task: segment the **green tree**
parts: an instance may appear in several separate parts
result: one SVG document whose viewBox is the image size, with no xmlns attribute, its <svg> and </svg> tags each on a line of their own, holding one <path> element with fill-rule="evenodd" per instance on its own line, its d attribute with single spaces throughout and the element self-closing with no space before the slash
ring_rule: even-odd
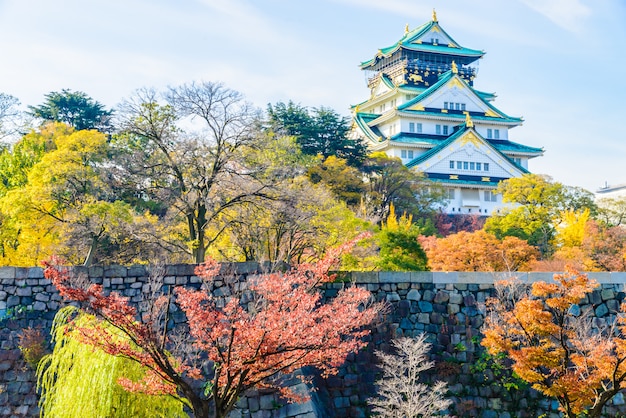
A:
<svg viewBox="0 0 626 418">
<path fill-rule="evenodd" d="M 384 221 L 379 234 L 380 256 L 377 266 L 380 270 L 387 271 L 428 271 L 428 262 L 426 254 L 418 240 L 421 233 L 419 228 L 412 223 L 412 216 L 404 214 L 397 219 L 395 209 L 392 203 L 390 209 L 390 213 L 385 223 Z"/>
<path fill-rule="evenodd" d="M 321 155 L 325 158 L 333 156 L 346 160 L 348 165 L 357 167 L 361 165 L 365 157 L 367 151 L 366 147 L 360 140 L 349 138 L 350 124 L 349 118 L 343 117 L 333 110 L 327 107 L 314 108 L 310 111 L 305 107 L 295 104 L 291 101 L 287 104 L 280 102 L 274 105 L 268 105 L 268 111 L 269 125 L 272 130 L 288 135 L 294 136 L 303 153 L 309 155 Z"/>
<path fill-rule="evenodd" d="M 528 174 L 518 178 L 512 178 L 500 183 L 497 191 L 503 195 L 503 201 L 514 205 L 500 214 L 494 215 L 488 219 L 484 229 L 501 239 L 506 236 L 514 236 L 525 240 L 538 248 L 545 257 L 551 254 L 555 248 L 556 225 L 560 224 L 562 220 L 562 215 L 566 210 L 581 211 L 588 208 L 594 214 L 596 210 L 592 193 L 577 187 L 569 187 L 554 181 L 547 176 Z"/>
<path fill-rule="evenodd" d="M 124 390 L 116 381 L 121 378 L 140 379 L 148 370 L 137 362 L 121 357 L 111 355 L 98 348 L 81 343 L 81 332 L 104 326 L 117 343 L 128 339 L 110 325 L 97 321 L 94 316 L 79 311 L 74 306 L 65 306 L 55 316 L 51 332 L 54 351 L 42 359 L 37 371 L 37 385 L 41 393 L 39 405 L 42 415 L 59 418 L 69 418 L 81 416 L 90 417 L 136 417 L 140 418 L 165 417 L 183 418 L 188 416 L 183 410 L 183 401 L 170 396 L 133 393 Z"/>
<path fill-rule="evenodd" d="M 29 106 L 29 114 L 46 122 L 63 122 L 73 127 L 77 130 L 94 129 L 104 132 L 109 132 L 111 128 L 111 123 L 112 111 L 107 109 L 100 103 L 96 101 L 83 92 L 79 91 L 74 92 L 68 89 L 64 89 L 60 92 L 53 92 L 46 94 L 44 103 L 38 106 Z"/>
</svg>

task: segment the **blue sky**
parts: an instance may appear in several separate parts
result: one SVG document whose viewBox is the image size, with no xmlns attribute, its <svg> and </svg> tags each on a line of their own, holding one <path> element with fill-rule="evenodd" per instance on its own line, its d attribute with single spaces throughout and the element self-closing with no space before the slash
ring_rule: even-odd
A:
<svg viewBox="0 0 626 418">
<path fill-rule="evenodd" d="M 463 46 L 486 51 L 474 86 L 478 89 L 498 94 L 494 104 L 508 115 L 524 117 L 525 123 L 511 132 L 511 140 L 547 149 L 544 156 L 531 161 L 530 171 L 550 175 L 556 180 L 593 191 L 604 184 L 626 183 L 626 52 L 626 1 L 617 0 L 314 0 L 0 0 L 0 91 L 16 96 L 25 105 L 41 104 L 44 94 L 66 88 L 82 91 L 111 108 L 140 87 L 160 88 L 192 81 L 221 81 L 231 88 L 241 91 L 251 102 L 264 109 L 268 103 L 291 100 L 305 106 L 328 106 L 347 116 L 349 107 L 367 98 L 369 93 L 358 64 L 373 57 L 378 48 L 392 45 L 402 36 L 407 22 L 411 29 L 431 19 L 433 7 L 443 28 Z"/>
</svg>

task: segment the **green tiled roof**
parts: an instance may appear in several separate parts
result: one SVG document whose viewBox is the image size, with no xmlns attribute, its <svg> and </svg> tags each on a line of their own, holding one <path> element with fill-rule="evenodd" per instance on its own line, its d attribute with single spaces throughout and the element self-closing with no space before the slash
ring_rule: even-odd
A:
<svg viewBox="0 0 626 418">
<path fill-rule="evenodd" d="M 522 123 L 523 119 L 522 118 L 512 117 L 507 115 L 498 109 L 486 100 L 485 93 L 478 93 L 470 86 L 467 83 L 463 78 L 455 74 L 450 70 L 440 76 L 439 80 L 421 94 L 407 102 L 399 106 L 398 105 L 398 110 L 404 110 L 420 102 L 435 92 L 443 86 L 450 80 L 455 77 L 477 95 L 478 98 L 491 110 L 501 116 L 501 118 L 489 117 L 483 116 L 484 120 L 493 120 L 495 119 L 501 121 Z M 480 119 L 482 116 L 470 114 L 474 118 Z M 492 98 L 495 95 L 491 95 Z"/>
<path fill-rule="evenodd" d="M 464 185 L 497 186 L 499 182 L 508 179 L 506 178 L 495 177 L 485 176 L 476 176 L 459 174 L 454 176 L 458 178 L 451 179 L 449 174 L 437 173 L 425 173 L 426 177 L 431 181 L 443 183 L 447 184 L 460 185 Z M 488 177 L 489 181 L 482 181 Z"/>
<path fill-rule="evenodd" d="M 505 151 L 502 146 L 516 147 L 517 152 L 544 152 L 541 149 L 530 147 L 508 141 L 497 141 L 502 143 L 498 144 L 484 138 L 474 130 L 474 133 L 482 139 L 489 145 L 499 154 L 522 172 L 525 173 L 529 173 L 525 168 L 511 160 L 505 155 L 502 153 Z M 411 168 L 416 166 L 425 161 L 426 161 L 452 143 L 466 132 L 469 128 L 466 127 L 459 130 L 446 139 L 441 141 L 440 143 L 406 164 L 407 167 Z M 533 150 L 535 151 L 521 151 L 522 149 Z M 510 152 L 512 150 L 505 150 Z"/>
<path fill-rule="evenodd" d="M 471 49 L 462 47 L 449 35 L 443 29 L 436 21 L 430 21 L 407 33 L 397 42 L 391 46 L 379 49 L 379 55 L 370 60 L 361 63 L 361 68 L 366 68 L 376 62 L 380 55 L 385 56 L 391 55 L 396 51 L 401 48 L 413 51 L 436 53 L 459 56 L 477 59 L 484 55 L 484 51 Z M 435 45 L 428 43 L 413 43 L 417 40 L 430 31 L 434 26 L 452 42 L 449 44 L 441 44 Z"/>
</svg>

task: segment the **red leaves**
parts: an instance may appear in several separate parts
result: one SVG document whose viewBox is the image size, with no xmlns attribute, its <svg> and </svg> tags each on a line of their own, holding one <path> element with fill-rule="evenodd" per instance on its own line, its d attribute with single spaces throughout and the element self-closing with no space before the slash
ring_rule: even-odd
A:
<svg viewBox="0 0 626 418">
<path fill-rule="evenodd" d="M 362 338 L 369 333 L 368 327 L 381 313 L 384 305 L 372 302 L 370 293 L 364 289 L 348 286 L 330 301 L 323 303 L 321 291 L 316 287 L 335 278 L 328 271 L 337 264 L 342 253 L 364 236 L 330 251 L 319 263 L 301 265 L 283 274 L 275 273 L 252 276 L 244 283 L 230 281 L 231 289 L 219 298 L 204 290 L 193 290 L 180 287 L 175 290 L 176 301 L 186 316 L 189 329 L 187 344 L 214 363 L 211 397 L 219 416 L 225 416 L 241 393 L 253 387 L 274 387 L 274 377 L 281 373 L 289 373 L 305 366 L 317 366 L 325 375 L 334 374 L 347 356 L 366 345 Z M 113 338 L 104 327 L 95 326 L 80 332 L 84 342 L 101 348 L 110 354 L 127 357 L 144 365 L 149 370 L 139 383 L 124 379 L 120 383 L 129 390 L 151 393 L 167 393 L 187 397 L 194 410 L 205 410 L 206 399 L 203 393 L 195 393 L 185 379 L 201 378 L 199 370 L 186 363 L 185 358 L 172 356 L 166 349 L 171 341 L 165 337 L 168 329 L 158 328 L 163 309 L 169 307 L 165 296 L 153 296 L 150 310 L 161 314 L 142 314 L 140 319 L 128 300 L 116 293 L 105 295 L 101 286 L 73 280 L 66 269 L 57 268 L 54 261 L 46 263 L 45 276 L 51 279 L 63 297 L 81 303 L 83 307 L 114 326 L 125 339 Z M 206 281 L 212 283 L 221 268 L 214 260 L 197 266 L 195 273 Z M 294 400 L 303 400 L 287 389 L 279 387 L 280 392 Z"/>
</svg>

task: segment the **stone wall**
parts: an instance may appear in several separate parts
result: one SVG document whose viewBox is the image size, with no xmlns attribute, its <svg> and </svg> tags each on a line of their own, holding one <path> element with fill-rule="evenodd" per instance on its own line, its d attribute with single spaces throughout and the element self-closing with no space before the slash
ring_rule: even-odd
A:
<svg viewBox="0 0 626 418">
<path fill-rule="evenodd" d="M 368 417 L 367 399 L 375 393 L 374 382 L 380 371 L 377 367 L 373 349 L 387 350 L 393 336 L 413 336 L 426 332 L 433 345 L 431 354 L 436 366 L 424 377 L 429 381 L 444 380 L 449 383 L 450 394 L 454 402 L 449 414 L 464 417 L 507 418 L 517 416 L 535 417 L 545 413 L 556 418 L 556 402 L 541 398 L 536 392 L 520 386 L 520 382 L 512 378 L 509 369 L 495 366 L 484 354 L 479 344 L 484 316 L 484 302 L 494 292 L 493 281 L 511 276 L 503 273 L 376 272 L 340 273 L 339 282 L 327 285 L 325 295 L 331 299 L 342 287 L 352 285 L 363 286 L 373 293 L 375 298 L 389 302 L 389 312 L 384 321 L 374 327 L 368 348 L 348 358 L 338 375 L 325 379 L 314 376 L 315 391 L 295 379 L 285 382 L 311 395 L 311 401 L 301 405 L 288 405 L 275 394 L 264 392 L 251 392 L 239 402 L 239 409 L 233 413 L 233 417 L 269 418 L 274 417 Z M 17 335 L 24 327 L 41 327 L 46 333 L 61 302 L 58 294 L 39 268 L 0 268 L 0 384 L 0 417 L 38 417 L 34 372 L 24 361 L 17 343 Z M 148 276 L 145 267 L 113 267 L 106 268 L 77 269 L 108 290 L 118 291 L 135 302 L 140 301 Z M 592 293 L 582 305 L 591 305 L 600 323 L 609 320 L 623 299 L 626 273 L 590 273 L 603 286 Z M 194 265 L 175 265 L 166 267 L 164 285 L 199 287 L 200 279 L 193 274 Z M 235 265 L 240 281 L 258 271 L 258 266 L 252 262 Z M 607 417 L 625 413 L 624 398 L 620 393 L 607 411 Z M 552 273 L 515 273 L 521 281 L 551 280 Z M 222 292 L 217 281 L 216 292 Z"/>
</svg>

